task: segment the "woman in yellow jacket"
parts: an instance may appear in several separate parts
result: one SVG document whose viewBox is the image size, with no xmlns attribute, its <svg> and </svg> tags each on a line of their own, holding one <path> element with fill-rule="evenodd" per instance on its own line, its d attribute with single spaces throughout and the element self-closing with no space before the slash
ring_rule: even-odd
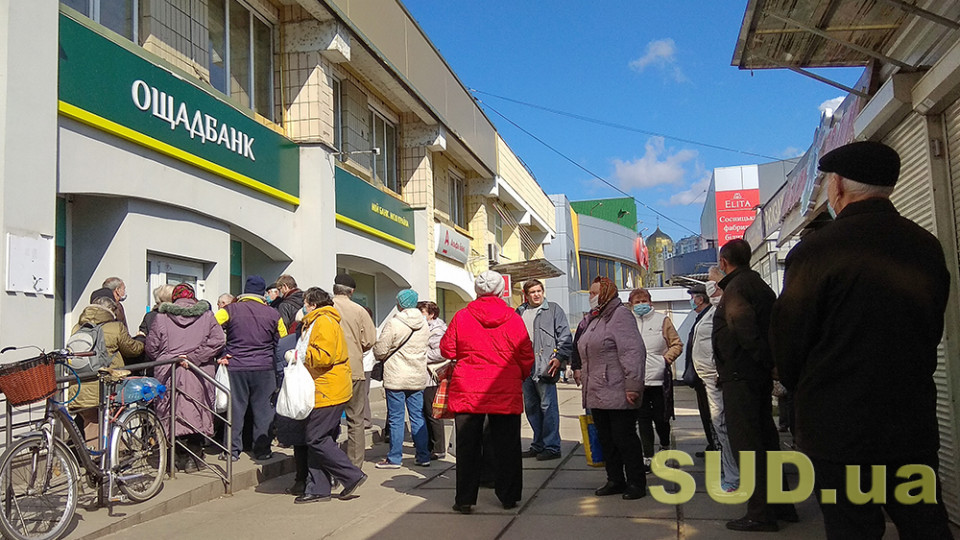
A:
<svg viewBox="0 0 960 540">
<path fill-rule="evenodd" d="M 305 421 L 305 437 L 308 450 L 308 471 L 305 492 L 294 500 L 298 504 L 331 500 L 331 479 L 336 479 L 344 487 L 338 497 L 343 498 L 349 497 L 368 478 L 360 469 L 353 465 L 337 443 L 340 427 L 340 420 L 347 402 L 352 396 L 352 380 L 346 341 L 340 325 L 340 314 L 334 307 L 331 295 L 320 288 L 313 287 L 304 292 L 304 308 L 307 312 L 302 321 L 302 333 L 296 349 L 313 377 L 316 389 L 314 409 Z"/>
</svg>

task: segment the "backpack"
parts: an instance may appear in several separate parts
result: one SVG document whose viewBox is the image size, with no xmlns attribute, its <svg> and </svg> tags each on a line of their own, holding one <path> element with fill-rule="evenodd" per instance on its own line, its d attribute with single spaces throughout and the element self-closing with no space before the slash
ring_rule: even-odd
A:
<svg viewBox="0 0 960 540">
<path fill-rule="evenodd" d="M 96 376 L 99 369 L 109 367 L 113 357 L 107 350 L 103 330 L 103 324 L 82 323 L 74 334 L 70 335 L 64 347 L 73 353 L 96 352 L 94 356 L 74 357 L 69 359 L 69 365 L 81 379 L 91 378 Z"/>
</svg>

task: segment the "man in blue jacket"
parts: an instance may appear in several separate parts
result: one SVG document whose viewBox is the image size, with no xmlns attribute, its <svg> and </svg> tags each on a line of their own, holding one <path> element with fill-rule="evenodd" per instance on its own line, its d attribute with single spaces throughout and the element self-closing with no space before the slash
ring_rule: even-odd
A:
<svg viewBox="0 0 960 540">
<path fill-rule="evenodd" d="M 557 304 L 545 301 L 544 287 L 541 281 L 532 278 L 523 284 L 525 303 L 517 308 L 517 313 L 522 317 L 534 347 L 535 364 L 531 374 L 523 383 L 524 405 L 526 416 L 533 430 L 533 441 L 529 449 L 521 454 L 525 458 L 535 457 L 539 461 L 557 459 L 561 457 L 558 402 L 556 385 L 562 366 L 569 359 L 572 349 L 572 338 L 568 321 L 564 312 Z"/>
<path fill-rule="evenodd" d="M 225 356 L 228 360 L 233 415 L 231 459 L 238 461 L 242 445 L 243 419 L 249 405 L 253 416 L 253 451 L 256 459 L 263 460 L 272 458 L 269 429 L 274 418 L 275 410 L 269 399 L 277 388 L 274 361 L 275 348 L 279 339 L 286 336 L 286 328 L 277 310 L 267 305 L 264 297 L 266 285 L 262 277 L 254 275 L 247 278 L 243 294 L 235 301 L 216 312 L 216 318 L 226 332 Z"/>
</svg>

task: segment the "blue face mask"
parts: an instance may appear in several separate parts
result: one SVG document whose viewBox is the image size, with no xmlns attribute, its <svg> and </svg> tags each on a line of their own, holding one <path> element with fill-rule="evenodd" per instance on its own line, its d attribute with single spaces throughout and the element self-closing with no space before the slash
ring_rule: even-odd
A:
<svg viewBox="0 0 960 540">
<path fill-rule="evenodd" d="M 692 299 L 691 297 L 690 302 L 691 309 L 696 309 L 697 307 L 697 305 L 693 298 Z"/>
<path fill-rule="evenodd" d="M 653 307 L 649 304 L 635 304 L 632 308 L 634 312 L 638 317 L 642 317 L 652 311 Z"/>
</svg>

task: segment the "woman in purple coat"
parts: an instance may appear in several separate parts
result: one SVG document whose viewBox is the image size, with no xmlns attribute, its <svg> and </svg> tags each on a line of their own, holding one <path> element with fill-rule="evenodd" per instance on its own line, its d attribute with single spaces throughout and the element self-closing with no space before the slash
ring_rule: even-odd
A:
<svg viewBox="0 0 960 540">
<path fill-rule="evenodd" d="M 597 277 L 589 289 L 590 313 L 581 321 L 576 334 L 571 362 L 578 385 L 583 380 L 583 406 L 591 412 L 605 460 L 607 483 L 594 492 L 598 496 L 621 494 L 623 499 L 638 499 L 646 495 L 646 481 L 642 458 L 643 454 L 636 427 L 638 410 L 642 402 L 646 351 L 632 311 L 622 304 L 615 284 L 607 277 Z"/>
<path fill-rule="evenodd" d="M 217 358 L 225 343 L 225 335 L 214 315 L 208 302 L 197 300 L 193 289 L 189 284 L 181 283 L 174 288 L 171 302 L 161 303 L 157 310 L 158 314 L 152 324 L 145 345 L 146 356 L 152 361 L 161 361 L 176 358 L 186 359 L 198 366 L 212 378 L 215 374 Z M 177 467 L 187 472 L 198 471 L 203 439 L 199 434 L 212 435 L 214 430 L 212 410 L 215 404 L 215 386 L 188 369 L 180 369 L 177 374 L 176 386 L 177 392 L 176 408 L 177 418 L 175 435 L 186 452 L 177 452 Z M 170 399 L 166 397 L 157 403 L 157 411 L 165 428 L 169 427 Z M 163 384 L 170 386 L 172 364 L 155 368 L 155 377 Z"/>
</svg>

